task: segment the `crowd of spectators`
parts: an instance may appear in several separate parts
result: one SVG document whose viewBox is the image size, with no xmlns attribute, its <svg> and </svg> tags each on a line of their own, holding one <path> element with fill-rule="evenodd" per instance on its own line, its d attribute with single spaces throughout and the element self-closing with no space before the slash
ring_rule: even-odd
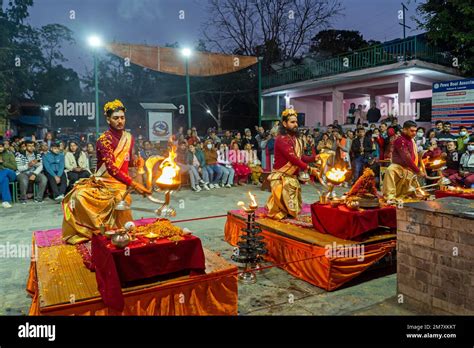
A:
<svg viewBox="0 0 474 348">
<path fill-rule="evenodd" d="M 19 200 L 23 204 L 27 203 L 28 198 L 32 198 L 35 203 L 42 203 L 46 193 L 55 201 L 61 202 L 67 191 L 71 189 L 77 180 L 88 177 L 94 172 L 97 161 L 94 144 L 85 144 L 81 145 L 72 140 L 66 145 L 64 141 L 55 141 L 52 133 L 47 133 L 44 139 L 38 141 L 33 137 L 26 140 L 20 137 L 14 137 L 0 142 L 0 191 L 3 208 L 10 208 L 13 198 L 10 189 L 10 183 L 18 183 Z"/>
<path fill-rule="evenodd" d="M 218 135 L 215 129 L 210 129 L 203 135 L 199 135 L 195 127 L 185 131 L 181 126 L 173 137 L 177 150 L 176 161 L 180 168 L 182 175 L 188 176 L 191 189 L 196 192 L 248 184 L 258 185 L 264 172 L 270 172 L 273 166 L 274 144 L 279 125 L 277 121 L 269 130 L 257 126 L 252 130 L 247 128 L 243 132 L 226 130 Z M 86 143 L 55 141 L 52 133 L 47 133 L 42 141 L 27 140 L 17 137 L 0 142 L 0 190 L 3 208 L 10 208 L 12 200 L 8 183 L 18 181 L 20 202 L 26 204 L 30 192 L 34 193 L 33 201 L 41 203 L 46 192 L 53 199 L 59 202 L 78 180 L 89 177 L 95 171 L 97 162 L 94 144 Z M 358 179 L 367 166 L 374 171 L 379 186 L 380 165 L 390 164 L 393 142 L 401 133 L 401 128 L 396 117 L 389 117 L 379 123 L 360 122 L 359 114 L 355 110 L 357 124 L 342 127 L 337 121 L 324 128 L 301 128 L 299 135 L 302 141 L 304 153 L 308 155 L 323 153 L 331 154 L 329 165 L 349 169 L 347 185 Z M 458 135 L 452 134 L 450 123 L 438 121 L 432 129 L 418 128 L 415 140 L 418 151 L 425 160 L 443 157 L 447 162 L 447 169 L 442 173 L 455 184 L 470 187 L 474 185 L 474 137 L 467 126 L 461 127 Z M 167 144 L 154 143 L 138 135 L 134 152 L 146 160 L 151 156 L 167 154 Z M 374 119 L 380 118 L 376 115 L 370 117 Z"/>
</svg>

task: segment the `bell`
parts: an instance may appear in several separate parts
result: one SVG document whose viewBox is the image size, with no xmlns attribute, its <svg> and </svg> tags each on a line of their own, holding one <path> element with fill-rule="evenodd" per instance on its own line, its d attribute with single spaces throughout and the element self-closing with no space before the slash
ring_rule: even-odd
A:
<svg viewBox="0 0 474 348">
<path fill-rule="evenodd" d="M 310 176 L 307 172 L 303 171 L 302 170 L 299 174 L 299 175 L 298 179 L 302 182 L 308 182 L 310 180 Z"/>
</svg>

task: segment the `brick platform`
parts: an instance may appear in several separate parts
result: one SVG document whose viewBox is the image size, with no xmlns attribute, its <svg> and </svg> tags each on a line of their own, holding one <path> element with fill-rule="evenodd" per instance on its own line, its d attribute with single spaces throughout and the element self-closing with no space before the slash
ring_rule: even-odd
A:
<svg viewBox="0 0 474 348">
<path fill-rule="evenodd" d="M 405 204 L 404 208 L 397 210 L 397 260 L 398 293 L 403 295 L 404 302 L 414 306 L 426 314 L 445 314 L 468 315 L 474 314 L 474 202 L 459 198 L 442 198 L 434 201 Z"/>
</svg>

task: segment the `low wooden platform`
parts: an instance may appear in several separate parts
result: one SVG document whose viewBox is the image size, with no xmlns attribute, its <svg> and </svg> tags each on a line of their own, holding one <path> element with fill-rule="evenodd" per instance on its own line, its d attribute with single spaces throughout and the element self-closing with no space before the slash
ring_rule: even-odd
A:
<svg viewBox="0 0 474 348">
<path fill-rule="evenodd" d="M 356 277 L 378 262 L 390 253 L 394 252 L 396 247 L 396 235 L 382 230 L 368 236 L 361 241 L 354 241 L 342 239 L 328 234 L 321 233 L 312 228 L 303 227 L 271 219 L 264 216 L 258 216 L 255 223 L 261 228 L 267 250 L 266 260 L 283 269 L 294 276 L 309 283 L 329 291 L 334 290 Z M 242 234 L 242 228 L 246 228 L 246 218 L 235 211 L 229 211 L 224 232 L 226 241 L 235 247 Z M 329 253 L 329 247 L 338 252 L 342 253 L 337 255 Z"/>
<path fill-rule="evenodd" d="M 396 238 L 396 234 L 383 232 L 372 234 L 366 237 L 361 241 L 355 241 L 343 239 L 327 234 L 321 233 L 312 228 L 308 228 L 297 226 L 272 219 L 264 217 L 261 217 L 256 219 L 257 224 L 263 229 L 265 230 L 287 238 L 317 246 L 325 247 L 325 246 L 334 242 L 340 245 L 369 244 L 384 241 L 392 240 Z M 245 217 L 242 216 L 231 211 L 227 214 L 243 221 L 245 221 Z M 236 245 L 236 242 L 231 244 Z"/>
<path fill-rule="evenodd" d="M 188 275 L 170 279 L 155 280 L 151 283 L 122 288 L 126 304 L 123 312 L 117 313 L 107 308 L 103 303 L 97 288 L 95 273 L 86 268 L 81 257 L 75 246 L 65 245 L 59 245 L 47 247 L 38 247 L 33 240 L 34 252 L 37 259 L 31 263 L 27 290 L 34 297 L 30 311 L 30 315 L 237 315 L 237 268 L 213 252 L 205 249 L 206 265 L 206 274 L 195 276 Z"/>
</svg>

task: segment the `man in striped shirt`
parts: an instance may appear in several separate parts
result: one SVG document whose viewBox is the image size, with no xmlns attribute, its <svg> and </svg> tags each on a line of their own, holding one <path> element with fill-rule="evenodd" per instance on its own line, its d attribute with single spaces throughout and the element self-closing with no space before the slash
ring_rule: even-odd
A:
<svg viewBox="0 0 474 348">
<path fill-rule="evenodd" d="M 34 197 L 34 201 L 38 203 L 42 203 L 47 183 L 46 175 L 42 174 L 43 168 L 42 162 L 40 154 L 35 152 L 35 143 L 32 141 L 26 141 L 26 150 L 17 154 L 16 158 L 17 166 L 17 179 L 19 183 L 20 197 L 20 201 L 22 204 L 26 204 L 27 192 L 30 182 L 38 184 L 38 188 Z"/>
</svg>

